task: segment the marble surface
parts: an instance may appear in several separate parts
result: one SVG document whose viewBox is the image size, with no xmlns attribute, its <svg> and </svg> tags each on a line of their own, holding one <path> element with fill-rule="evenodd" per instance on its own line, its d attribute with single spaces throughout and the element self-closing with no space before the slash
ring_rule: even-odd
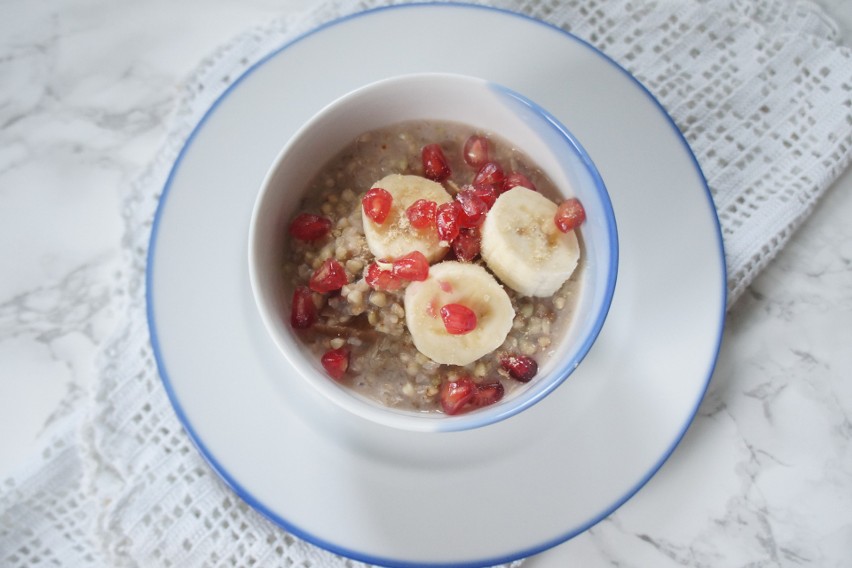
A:
<svg viewBox="0 0 852 568">
<path fill-rule="evenodd" d="M 119 269 L 122 246 L 121 196 L 162 142 L 183 81 L 204 56 L 235 34 L 280 14 L 309 6 L 308 0 L 144 2 L 89 0 L 78 2 L 10 0 L 4 3 L 0 27 L 0 359 L 0 479 L 24 462 L 36 436 L 63 401 L 80 394 L 93 379 L 97 347 L 120 321 L 111 284 Z M 852 320 L 852 172 L 845 173 L 786 247 L 731 310 L 716 373 L 698 415 L 678 449 L 648 485 L 613 515 L 588 532 L 529 561 L 526 567 L 582 566 L 848 566 L 852 561 L 852 352 L 849 347 Z M 839 22 L 846 44 L 852 44 L 852 1 L 820 0 L 827 12 Z"/>
</svg>

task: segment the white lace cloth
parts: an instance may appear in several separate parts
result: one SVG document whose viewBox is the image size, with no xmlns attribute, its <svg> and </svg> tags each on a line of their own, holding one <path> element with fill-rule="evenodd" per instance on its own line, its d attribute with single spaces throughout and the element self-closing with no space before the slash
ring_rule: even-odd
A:
<svg viewBox="0 0 852 568">
<path fill-rule="evenodd" d="M 144 263 L 152 216 L 168 170 L 191 129 L 225 87 L 251 64 L 290 38 L 332 18 L 384 4 L 377 0 L 326 2 L 304 14 L 249 32 L 212 55 L 190 79 L 167 143 L 131 190 L 124 207 L 128 268 L 113 297 L 126 299 L 126 321 L 103 350 L 93 392 L 67 401 L 66 411 L 43 435 L 37 453 L 26 468 L 0 485 L 0 565 L 12 567 L 43 565 L 94 566 L 362 566 L 318 549 L 285 533 L 245 505 L 213 474 L 186 437 L 164 393 L 149 346 L 144 309 Z M 720 217 L 726 250 L 731 304 L 781 248 L 823 192 L 848 164 L 852 153 L 852 51 L 837 44 L 837 29 L 814 4 L 792 0 L 670 0 L 654 2 L 620 0 L 530 0 L 492 3 L 551 22 L 593 43 L 637 76 L 663 104 L 687 138 L 709 182 Z"/>
</svg>

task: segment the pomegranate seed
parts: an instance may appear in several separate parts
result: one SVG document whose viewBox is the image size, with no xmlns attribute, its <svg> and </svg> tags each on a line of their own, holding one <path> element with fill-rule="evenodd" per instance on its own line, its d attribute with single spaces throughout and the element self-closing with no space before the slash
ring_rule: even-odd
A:
<svg viewBox="0 0 852 568">
<path fill-rule="evenodd" d="M 470 402 L 474 407 L 481 407 L 496 403 L 504 397 L 505 390 L 502 384 L 499 381 L 486 384 L 478 384 L 476 391 Z"/>
<path fill-rule="evenodd" d="M 512 172 L 507 175 L 504 181 L 504 192 L 519 186 L 535 191 L 537 191 L 537 189 L 530 179 L 527 176 L 520 172 Z"/>
<path fill-rule="evenodd" d="M 390 193 L 381 188 L 375 187 L 369 190 L 362 199 L 362 204 L 365 214 L 372 220 L 379 225 L 383 224 L 389 215 L 393 199 Z"/>
<path fill-rule="evenodd" d="M 503 368 L 508 371 L 511 377 L 521 382 L 525 383 L 529 381 L 536 375 L 538 368 L 536 361 L 528 356 L 520 355 L 506 355 L 500 359 L 500 363 Z"/>
<path fill-rule="evenodd" d="M 410 281 L 422 281 L 427 278 L 429 270 L 429 264 L 424 254 L 416 250 L 394 261 L 392 265 L 392 274 L 394 277 Z"/>
<path fill-rule="evenodd" d="M 447 332 L 453 335 L 459 335 L 466 334 L 474 330 L 477 325 L 477 318 L 475 313 L 469 308 L 460 304 L 446 304 L 439 310 Z"/>
<path fill-rule="evenodd" d="M 568 233 L 582 224 L 585 220 L 586 216 L 584 208 L 578 199 L 571 198 L 564 201 L 558 206 L 554 220 L 558 229 L 564 233 Z"/>
<path fill-rule="evenodd" d="M 470 262 L 476 258 L 480 253 L 481 243 L 481 236 L 478 228 L 462 228 L 457 237 L 452 243 L 453 250 L 457 259 L 464 262 Z"/>
<path fill-rule="evenodd" d="M 470 187 L 471 192 L 484 202 L 488 210 L 494 205 L 497 197 L 497 192 L 492 186 L 484 186 L 463 186 L 463 190 Z"/>
<path fill-rule="evenodd" d="M 489 209 L 488 205 L 471 189 L 463 189 L 457 194 L 455 198 L 459 205 L 461 210 L 458 216 L 459 227 L 466 228 L 476 227 L 484 221 L 485 215 Z"/>
<path fill-rule="evenodd" d="M 451 171 L 449 164 L 439 144 L 428 144 L 422 148 L 421 155 L 424 173 L 424 176 L 434 181 L 441 182 L 450 177 Z"/>
<path fill-rule="evenodd" d="M 321 356 L 321 363 L 330 376 L 336 380 L 340 380 L 348 369 L 350 356 L 349 351 L 345 348 L 341 348 L 329 350 Z"/>
<path fill-rule="evenodd" d="M 316 307 L 313 301 L 313 295 L 310 289 L 304 286 L 299 286 L 294 291 L 291 306 L 291 326 L 296 329 L 306 329 L 311 327 L 317 320 L 317 312 Z"/>
<path fill-rule="evenodd" d="M 473 167 L 478 168 L 488 161 L 488 142 L 485 137 L 478 135 L 472 135 L 466 141 L 463 148 L 463 156 L 466 163 Z"/>
<path fill-rule="evenodd" d="M 336 260 L 332 258 L 328 258 L 320 265 L 312 275 L 309 282 L 310 289 L 319 293 L 325 293 L 338 290 L 348 283 L 348 279 L 345 271 L 342 265 Z"/>
<path fill-rule="evenodd" d="M 428 228 L 435 225 L 436 217 L 437 205 L 434 201 L 422 199 L 418 199 L 406 209 L 406 215 L 409 221 L 412 226 L 419 229 Z"/>
<path fill-rule="evenodd" d="M 437 207 L 436 222 L 438 235 L 440 240 L 450 244 L 458 235 L 459 231 L 458 216 L 460 211 L 460 207 L 454 200 L 453 202 L 443 203 Z"/>
<path fill-rule="evenodd" d="M 300 240 L 311 241 L 318 239 L 328 234 L 332 226 L 332 220 L 317 215 L 306 213 L 301 213 L 294 218 L 289 227 L 289 235 Z"/>
<path fill-rule="evenodd" d="M 403 281 L 394 275 L 390 269 L 383 269 L 376 262 L 369 264 L 365 272 L 365 279 L 368 285 L 377 290 L 390 291 L 398 290 L 402 286 Z"/>
<path fill-rule="evenodd" d="M 472 379 L 468 377 L 461 377 L 455 380 L 446 380 L 442 382 L 439 393 L 440 404 L 444 412 L 449 415 L 454 415 L 460 412 L 473 398 L 477 394 L 477 389 L 476 385 Z"/>
<path fill-rule="evenodd" d="M 501 166 L 495 162 L 486 162 L 477 172 L 473 179 L 473 186 L 488 186 L 493 188 L 498 194 L 504 191 L 503 185 L 505 178 L 503 170 Z"/>
</svg>

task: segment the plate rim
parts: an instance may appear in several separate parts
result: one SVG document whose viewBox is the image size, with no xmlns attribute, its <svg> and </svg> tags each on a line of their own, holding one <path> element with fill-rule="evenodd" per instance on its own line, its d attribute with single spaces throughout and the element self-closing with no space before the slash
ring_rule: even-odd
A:
<svg viewBox="0 0 852 568">
<path fill-rule="evenodd" d="M 721 225 L 712 194 L 703 171 L 686 138 L 661 103 L 642 82 L 608 55 L 584 39 L 555 25 L 526 14 L 501 7 L 463 2 L 449 3 L 429 1 L 379 6 L 333 18 L 285 40 L 242 71 L 209 105 L 190 131 L 176 156 L 161 190 L 151 226 L 145 265 L 145 306 L 150 342 L 159 376 L 175 414 L 192 443 L 221 480 L 245 503 L 276 525 L 307 542 L 332 553 L 363 562 L 399 568 L 456 566 L 471 568 L 506 563 L 535 555 L 568 541 L 585 532 L 620 508 L 650 481 L 671 456 L 692 424 L 710 385 L 719 357 L 726 320 L 728 295 L 726 258 Z M 153 262 L 156 255 L 160 221 L 176 176 L 185 155 L 208 120 L 222 102 L 245 80 L 258 69 L 290 47 L 329 28 L 381 12 L 425 7 L 491 11 L 548 28 L 591 51 L 631 81 L 655 107 L 681 145 L 700 181 L 713 223 L 718 258 L 721 299 L 714 345 L 710 361 L 696 399 L 687 413 L 687 419 L 666 449 L 645 475 L 601 512 L 576 528 L 541 544 L 512 553 L 474 561 L 425 563 L 366 554 L 331 542 L 299 527 L 271 510 L 248 489 L 238 483 L 207 446 L 190 421 L 175 391 L 163 357 L 157 330 L 153 296 Z"/>
</svg>

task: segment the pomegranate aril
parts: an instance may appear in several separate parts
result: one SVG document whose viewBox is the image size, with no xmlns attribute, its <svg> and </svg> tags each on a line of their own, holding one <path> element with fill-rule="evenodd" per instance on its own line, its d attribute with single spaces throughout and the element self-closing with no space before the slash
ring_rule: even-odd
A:
<svg viewBox="0 0 852 568">
<path fill-rule="evenodd" d="M 382 188 L 375 187 L 368 190 L 362 200 L 362 204 L 364 212 L 371 220 L 380 225 L 383 224 L 389 215 L 393 200 L 392 196 L 389 192 Z"/>
<path fill-rule="evenodd" d="M 449 415 L 455 415 L 464 409 L 477 393 L 477 386 L 471 378 L 465 376 L 452 380 L 444 380 L 441 385 L 439 393 L 439 398 L 441 406 L 444 412 Z"/>
<path fill-rule="evenodd" d="M 474 330 L 477 325 L 477 318 L 475 312 L 466 306 L 459 304 L 446 304 L 440 310 L 440 314 L 447 332 L 453 335 L 459 335 L 466 334 Z"/>
<path fill-rule="evenodd" d="M 507 191 L 515 187 L 523 187 L 534 191 L 538 191 L 536 187 L 533 183 L 527 176 L 520 172 L 512 172 L 506 176 L 504 182 L 504 191 Z"/>
<path fill-rule="evenodd" d="M 489 211 L 494 204 L 497 197 L 497 192 L 493 187 L 480 185 L 481 186 L 463 186 L 463 190 L 470 187 L 470 191 L 485 203 Z"/>
<path fill-rule="evenodd" d="M 474 177 L 472 182 L 474 186 L 488 186 L 493 188 L 498 194 L 503 192 L 503 188 L 505 177 L 504 172 L 501 166 L 495 162 L 486 162 L 477 172 Z"/>
<path fill-rule="evenodd" d="M 481 236 L 478 228 L 464 228 L 460 230 L 459 234 L 452 243 L 452 248 L 457 259 L 464 262 L 470 262 L 476 258 L 480 253 L 481 245 Z"/>
<path fill-rule="evenodd" d="M 507 371 L 511 377 L 521 382 L 528 382 L 536 375 L 538 368 L 536 361 L 528 356 L 511 354 L 501 357 L 500 362 L 501 366 Z"/>
<path fill-rule="evenodd" d="M 554 219 L 557 228 L 565 234 L 575 229 L 585 221 L 586 216 L 584 208 L 577 198 L 571 198 L 564 201 L 558 206 Z"/>
<path fill-rule="evenodd" d="M 311 241 L 316 240 L 328 234 L 332 226 L 332 222 L 330 219 L 313 214 L 307 213 L 301 213 L 292 220 L 289 226 L 289 234 L 294 238 L 305 241 Z"/>
<path fill-rule="evenodd" d="M 455 201 L 444 203 L 437 207 L 436 218 L 436 223 L 438 235 L 440 240 L 447 243 L 451 243 L 459 234 L 459 227 L 458 218 L 461 207 Z"/>
<path fill-rule="evenodd" d="M 348 279 L 344 267 L 336 260 L 332 258 L 327 258 L 314 272 L 309 281 L 309 286 L 311 290 L 320 293 L 326 293 L 338 290 L 348 283 Z"/>
<path fill-rule="evenodd" d="M 311 327 L 317 320 L 317 311 L 313 299 L 313 293 L 307 286 L 300 286 L 295 289 L 292 299 L 291 306 L 291 326 L 296 329 L 306 329 Z"/>
<path fill-rule="evenodd" d="M 428 276 L 429 268 L 429 264 L 424 254 L 419 251 L 412 251 L 412 252 L 396 260 L 392 264 L 392 273 L 394 277 L 410 281 L 424 281 Z"/>
<path fill-rule="evenodd" d="M 439 144 L 428 144 L 422 148 L 421 154 L 424 176 L 434 181 L 441 182 L 449 178 L 451 174 L 451 170 L 448 162 Z"/>
<path fill-rule="evenodd" d="M 487 204 L 471 189 L 463 189 L 456 195 L 455 199 L 460 207 L 460 213 L 458 216 L 459 227 L 466 228 L 476 227 L 482 223 L 489 208 Z"/>
<path fill-rule="evenodd" d="M 499 381 L 486 384 L 478 384 L 476 391 L 471 400 L 471 404 L 476 407 L 481 407 L 496 403 L 504 397 L 505 390 L 502 384 Z"/>
<path fill-rule="evenodd" d="M 488 143 L 487 138 L 479 135 L 471 135 L 466 141 L 463 148 L 463 157 L 466 163 L 471 166 L 477 168 L 481 166 L 488 161 Z"/>
<path fill-rule="evenodd" d="M 411 226 L 420 229 L 428 228 L 435 225 L 437 207 L 437 203 L 430 200 L 420 199 L 411 204 L 406 210 L 406 215 Z"/>
<path fill-rule="evenodd" d="M 402 286 L 403 282 L 400 278 L 394 276 L 391 269 L 383 269 L 377 262 L 369 264 L 365 272 L 365 279 L 368 285 L 377 290 L 390 291 L 398 290 Z"/>
<path fill-rule="evenodd" d="M 323 354 L 321 358 L 321 363 L 330 376 L 336 380 L 341 380 L 348 368 L 349 364 L 349 351 L 344 347 L 330 350 Z"/>
</svg>

